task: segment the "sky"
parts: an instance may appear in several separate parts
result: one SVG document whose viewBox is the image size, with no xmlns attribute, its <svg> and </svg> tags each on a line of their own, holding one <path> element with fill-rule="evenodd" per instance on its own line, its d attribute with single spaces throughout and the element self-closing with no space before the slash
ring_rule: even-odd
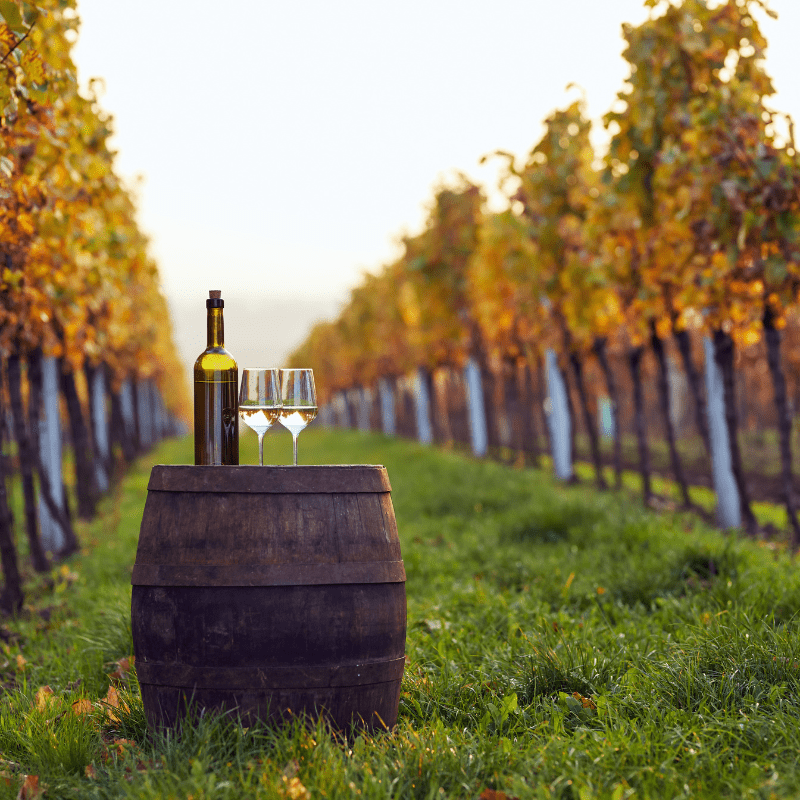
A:
<svg viewBox="0 0 800 800">
<path fill-rule="evenodd" d="M 398 254 L 400 236 L 420 230 L 436 186 L 461 170 L 496 197 L 497 161 L 480 166 L 480 157 L 501 149 L 523 157 L 540 138 L 545 117 L 585 92 L 589 116 L 598 121 L 612 105 L 627 76 L 620 25 L 645 20 L 644 0 L 350 0 L 346 2 L 246 0 L 233 4 L 194 0 L 77 0 L 82 25 L 74 53 L 81 83 L 100 76 L 105 83 L 100 105 L 114 116 L 118 172 L 138 188 L 140 224 L 149 236 L 173 318 L 176 340 L 187 363 L 205 347 L 205 300 L 208 289 L 221 289 L 226 302 L 226 344 L 242 366 L 279 366 L 315 320 L 333 318 L 365 271 L 376 271 Z M 766 66 L 778 92 L 770 104 L 800 120 L 800 51 L 800 0 L 770 0 L 780 19 L 761 24 L 769 43 Z M 602 126 L 597 125 L 596 143 L 603 146 Z"/>
</svg>

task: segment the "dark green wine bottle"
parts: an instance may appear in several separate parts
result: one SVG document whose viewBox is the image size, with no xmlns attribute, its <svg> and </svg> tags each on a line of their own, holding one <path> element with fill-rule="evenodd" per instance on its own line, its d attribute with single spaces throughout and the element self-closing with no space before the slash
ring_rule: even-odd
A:
<svg viewBox="0 0 800 800">
<path fill-rule="evenodd" d="M 223 301 L 219 290 L 211 290 L 207 302 L 207 347 L 194 363 L 194 436 L 196 465 L 235 465 L 239 463 L 238 422 L 238 365 L 224 346 Z"/>
</svg>

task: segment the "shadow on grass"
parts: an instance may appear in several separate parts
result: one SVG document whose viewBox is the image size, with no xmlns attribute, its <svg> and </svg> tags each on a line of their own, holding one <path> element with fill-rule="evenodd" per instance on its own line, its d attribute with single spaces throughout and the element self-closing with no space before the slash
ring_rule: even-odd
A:
<svg viewBox="0 0 800 800">
<path fill-rule="evenodd" d="M 728 549 L 716 553 L 704 547 L 691 544 L 667 556 L 659 554 L 646 569 L 625 570 L 616 584 L 610 591 L 608 600 L 615 600 L 627 606 L 641 605 L 652 610 L 659 598 L 688 596 L 693 593 L 710 591 L 721 581 L 735 580 L 739 570 L 741 559 L 738 554 Z"/>
<path fill-rule="evenodd" d="M 596 508 L 592 508 L 576 499 L 569 498 L 560 503 L 534 507 L 529 506 L 517 512 L 511 512 L 503 522 L 502 539 L 512 543 L 539 544 L 554 544 L 565 541 L 581 541 L 590 535 L 595 525 L 605 519 L 605 514 Z"/>
</svg>

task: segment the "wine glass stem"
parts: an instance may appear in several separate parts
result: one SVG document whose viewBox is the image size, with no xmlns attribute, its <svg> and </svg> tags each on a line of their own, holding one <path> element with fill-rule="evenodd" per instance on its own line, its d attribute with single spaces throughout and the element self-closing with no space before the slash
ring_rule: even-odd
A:
<svg viewBox="0 0 800 800">
<path fill-rule="evenodd" d="M 297 435 L 293 433 L 293 462 L 296 467 L 297 464 Z"/>
<path fill-rule="evenodd" d="M 263 446 L 264 432 L 258 434 L 259 456 L 259 465 L 263 467 Z"/>
</svg>

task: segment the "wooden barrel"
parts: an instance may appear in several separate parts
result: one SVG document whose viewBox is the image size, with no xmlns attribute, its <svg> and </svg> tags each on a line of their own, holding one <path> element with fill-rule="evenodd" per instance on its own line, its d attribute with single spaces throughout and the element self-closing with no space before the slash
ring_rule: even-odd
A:
<svg viewBox="0 0 800 800">
<path fill-rule="evenodd" d="M 132 580 L 132 630 L 137 673 L 149 726 L 172 728 L 187 709 L 234 709 L 246 720 L 281 720 L 296 714 L 324 715 L 336 726 L 392 727 L 396 721 L 404 662 L 406 623 L 405 576 L 386 469 L 379 466 L 155 466 L 151 473 Z"/>
</svg>

